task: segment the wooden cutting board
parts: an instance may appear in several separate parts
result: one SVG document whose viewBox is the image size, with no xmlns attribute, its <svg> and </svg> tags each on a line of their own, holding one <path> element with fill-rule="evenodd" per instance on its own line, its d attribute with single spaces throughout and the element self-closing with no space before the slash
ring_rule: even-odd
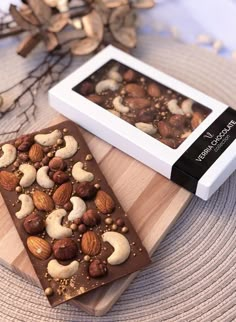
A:
<svg viewBox="0 0 236 322">
<path fill-rule="evenodd" d="M 192 196 L 191 194 L 144 165 L 84 130 L 82 130 L 83 135 L 107 180 L 117 196 L 124 209 L 128 214 L 129 218 L 139 235 L 143 243 L 150 255 L 155 251 L 162 240 L 169 231 L 185 207 L 186 207 Z M 0 195 L 0 263 L 6 266 L 33 283 L 39 285 L 38 280 L 21 241 L 14 226 L 3 200 Z M 91 314 L 98 316 L 104 315 L 118 299 L 137 274 L 136 273 L 87 294 L 83 295 L 77 299 L 70 302 Z M 61 115 L 53 124 L 66 120 Z"/>
</svg>

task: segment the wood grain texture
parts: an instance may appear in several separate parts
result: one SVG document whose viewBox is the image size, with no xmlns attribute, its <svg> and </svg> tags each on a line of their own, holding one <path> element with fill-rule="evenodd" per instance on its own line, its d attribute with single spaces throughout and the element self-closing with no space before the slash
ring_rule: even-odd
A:
<svg viewBox="0 0 236 322">
<path fill-rule="evenodd" d="M 144 165 L 89 133 L 83 130 L 81 131 L 90 149 L 98 163 L 108 182 L 128 215 L 131 222 L 138 233 L 143 243 L 150 255 L 155 251 L 159 244 L 168 232 L 190 200 L 191 194 Z M 0 221 L 0 263 L 13 270 L 34 284 L 39 285 L 38 280 L 21 241 L 14 226 L 3 200 L 1 196 L 0 201 L 0 208 L 1 212 Z M 89 313 L 98 316 L 104 315 L 113 305 L 135 277 L 138 273 L 134 273 L 113 283 L 82 296 L 70 302 Z M 55 124 L 66 119 L 60 116 L 52 123 Z"/>
</svg>

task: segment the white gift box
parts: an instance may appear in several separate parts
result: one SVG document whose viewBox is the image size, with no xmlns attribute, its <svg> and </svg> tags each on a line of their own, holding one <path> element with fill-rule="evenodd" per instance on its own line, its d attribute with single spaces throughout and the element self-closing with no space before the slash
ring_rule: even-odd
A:
<svg viewBox="0 0 236 322">
<path fill-rule="evenodd" d="M 49 98 L 51 106 L 61 113 L 81 126 L 114 146 L 147 165 L 166 177 L 206 200 L 214 193 L 236 168 L 236 113 L 233 109 L 176 79 L 144 63 L 130 55 L 112 46 L 109 46 L 96 55 L 55 86 L 49 92 Z M 194 131 L 175 149 L 166 145 L 101 107 L 75 91 L 76 87 L 110 61 L 116 61 L 166 87 L 210 109 L 212 111 Z"/>
</svg>

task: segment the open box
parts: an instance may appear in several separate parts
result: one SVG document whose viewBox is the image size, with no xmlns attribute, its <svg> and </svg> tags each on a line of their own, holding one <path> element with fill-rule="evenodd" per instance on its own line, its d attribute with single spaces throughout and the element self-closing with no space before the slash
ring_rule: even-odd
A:
<svg viewBox="0 0 236 322">
<path fill-rule="evenodd" d="M 230 107 L 169 76 L 125 53 L 111 46 L 108 46 L 49 91 L 50 104 L 60 112 L 86 129 L 167 177 L 203 199 L 208 199 L 236 168 L 236 112 Z M 155 134 L 151 136 L 136 127 L 138 122 L 134 126 L 98 105 L 79 93 L 80 86 L 84 81 L 96 79 L 97 72 L 102 80 L 107 79 L 107 68 L 110 64 L 118 64 L 118 69 L 112 69 L 119 72 L 119 68 L 131 69 L 148 81 L 156 83 L 166 93 L 161 93 L 164 100 L 168 97 L 168 102 L 174 98 L 167 93 L 175 93 L 176 98 L 180 98 L 178 105 L 182 104 L 181 97 L 185 100 L 189 98 L 201 109 L 208 112 L 198 125 L 183 141 L 178 134 L 179 144 L 171 147 L 164 143 L 158 127 L 160 122 L 157 122 Z M 115 95 L 111 90 L 105 92 L 105 96 L 114 95 L 113 99 L 117 96 L 126 84 L 121 81 Z M 171 113 L 169 109 L 161 122 L 168 122 Z M 153 104 L 159 101 L 155 99 Z"/>
</svg>

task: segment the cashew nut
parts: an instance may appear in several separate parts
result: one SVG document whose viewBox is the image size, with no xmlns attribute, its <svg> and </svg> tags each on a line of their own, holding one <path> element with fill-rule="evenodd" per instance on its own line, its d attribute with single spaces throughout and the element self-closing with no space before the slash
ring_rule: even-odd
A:
<svg viewBox="0 0 236 322">
<path fill-rule="evenodd" d="M 57 140 L 61 138 L 62 136 L 62 132 L 57 129 L 52 132 L 47 134 L 39 134 L 35 135 L 34 140 L 38 143 L 44 146 L 50 146 L 56 144 Z"/>
<path fill-rule="evenodd" d="M 69 265 L 62 265 L 55 259 L 53 259 L 49 261 L 47 268 L 49 274 L 52 278 L 57 279 L 66 279 L 71 277 L 77 272 L 79 267 L 79 263 L 76 261 L 71 262 Z"/>
<path fill-rule="evenodd" d="M 120 112 L 121 113 L 128 113 L 129 111 L 129 107 L 126 106 L 122 104 L 122 97 L 120 96 L 118 96 L 114 98 L 113 101 L 113 105 L 116 111 Z"/>
<path fill-rule="evenodd" d="M 97 84 L 95 89 L 97 94 L 101 94 L 103 91 L 108 90 L 114 91 L 118 90 L 118 89 L 120 86 L 121 85 L 114 80 L 112 79 L 106 79 L 101 81 Z"/>
<path fill-rule="evenodd" d="M 117 82 L 122 82 L 123 79 L 121 75 L 118 71 L 118 66 L 114 66 L 113 69 L 112 67 L 108 73 L 109 80 L 110 79 L 111 79 Z"/>
<path fill-rule="evenodd" d="M 15 213 L 16 217 L 19 219 L 21 219 L 25 217 L 31 213 L 34 209 L 34 204 L 32 199 L 29 195 L 25 194 L 21 194 L 18 199 L 19 200 L 21 201 L 21 207 L 19 211 Z"/>
<path fill-rule="evenodd" d="M 183 110 L 179 107 L 178 102 L 176 99 L 171 99 L 173 100 L 170 100 L 167 104 L 169 111 L 173 114 L 175 114 L 184 115 L 184 114 Z"/>
<path fill-rule="evenodd" d="M 56 157 L 60 157 L 64 159 L 70 158 L 76 153 L 78 148 L 78 144 L 74 137 L 69 135 L 64 137 L 65 143 L 65 147 L 62 148 L 56 151 L 55 155 Z"/>
<path fill-rule="evenodd" d="M 91 182 L 94 178 L 94 177 L 93 173 L 83 170 L 83 164 L 82 162 L 78 162 L 76 163 L 75 163 L 72 169 L 72 175 L 75 180 L 79 182 L 86 182 L 84 181 Z"/>
<path fill-rule="evenodd" d="M 73 204 L 73 208 L 71 212 L 70 212 L 68 216 L 68 220 L 72 221 L 78 218 L 82 217 L 83 214 L 86 210 L 86 205 L 84 201 L 81 198 L 77 197 L 73 196 L 75 197 L 70 198 L 71 203 Z"/>
<path fill-rule="evenodd" d="M 137 122 L 139 123 L 135 123 L 135 126 L 142 131 L 148 134 L 152 135 L 156 133 L 157 131 L 157 129 L 152 125 L 154 124 L 149 123 Z"/>
<path fill-rule="evenodd" d="M 117 111 L 112 109 L 110 109 L 106 110 L 118 117 L 122 116 L 119 114 L 121 113 Z"/>
<path fill-rule="evenodd" d="M 48 175 L 49 166 L 43 166 L 37 171 L 36 180 L 39 185 L 44 188 L 48 189 L 53 187 L 54 186 L 54 182 L 52 181 Z"/>
<path fill-rule="evenodd" d="M 105 232 L 102 236 L 102 238 L 104 242 L 108 242 L 114 249 L 113 253 L 108 257 L 107 262 L 111 265 L 118 265 L 126 261 L 130 254 L 130 245 L 126 237 L 123 235 L 117 232 Z"/>
<path fill-rule="evenodd" d="M 36 176 L 36 170 L 32 165 L 28 164 L 23 164 L 21 165 L 20 165 L 19 169 L 23 174 L 23 175 L 20 181 L 20 186 L 24 187 L 28 187 L 32 185 L 35 180 Z"/>
<path fill-rule="evenodd" d="M 9 166 L 9 165 L 15 161 L 16 157 L 16 148 L 11 144 L 4 144 L 2 147 L 3 154 L 0 158 L 0 168 Z"/>
<path fill-rule="evenodd" d="M 194 102 L 192 99 L 186 99 L 182 102 L 181 106 L 182 110 L 183 110 L 184 114 L 188 114 L 192 115 L 193 113 L 192 106 Z"/>
<path fill-rule="evenodd" d="M 61 223 L 62 218 L 66 215 L 66 211 L 63 209 L 57 209 L 50 213 L 46 220 L 46 231 L 49 236 L 54 239 L 60 239 L 64 238 L 69 237 L 72 235 L 72 230 L 69 228 L 62 226 Z"/>
</svg>

